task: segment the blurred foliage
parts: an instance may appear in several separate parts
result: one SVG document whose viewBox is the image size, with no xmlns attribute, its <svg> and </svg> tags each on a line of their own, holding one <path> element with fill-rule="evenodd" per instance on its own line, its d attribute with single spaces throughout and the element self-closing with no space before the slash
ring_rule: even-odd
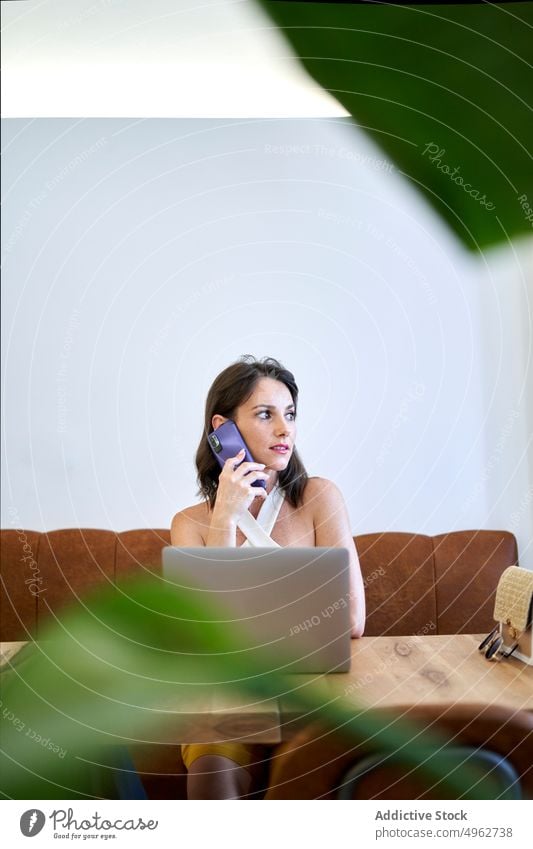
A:
<svg viewBox="0 0 533 849">
<path fill-rule="evenodd" d="M 260 0 L 262 6 L 279 26 L 310 75 L 345 107 L 359 125 L 386 153 L 402 174 L 418 189 L 468 248 L 476 251 L 533 231 L 533 172 L 531 150 L 533 79 L 531 65 L 533 58 L 533 3 L 424 5 L 377 5 L 372 3 L 290 2 L 286 0 Z M 472 195 L 458 181 L 461 176 Z"/>
<path fill-rule="evenodd" d="M 119 588 L 100 590 L 82 604 L 66 612 L 36 642 L 25 647 L 2 673 L 2 790 L 5 797 L 18 799 L 111 798 L 118 794 L 112 777 L 117 747 L 129 746 L 155 732 L 155 740 L 179 741 L 180 714 L 205 688 L 258 701 L 283 695 L 285 704 L 311 721 L 317 720 L 355 742 L 372 739 L 384 754 L 401 750 L 406 765 L 420 765 L 430 784 L 441 779 L 455 793 L 470 798 L 490 798 L 494 788 L 479 784 L 469 791 L 469 769 L 452 770 L 440 737 L 407 723 L 391 722 L 366 709 L 356 710 L 352 701 L 334 700 L 318 679 L 300 686 L 279 671 L 283 659 L 278 649 L 273 657 L 253 658 L 237 629 L 220 623 L 220 611 L 198 603 L 193 596 L 154 577 L 133 580 Z"/>
</svg>

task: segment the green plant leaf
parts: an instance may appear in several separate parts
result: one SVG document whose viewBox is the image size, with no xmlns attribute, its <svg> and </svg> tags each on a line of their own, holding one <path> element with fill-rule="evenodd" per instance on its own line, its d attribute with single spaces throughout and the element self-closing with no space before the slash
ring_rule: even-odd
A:
<svg viewBox="0 0 533 849">
<path fill-rule="evenodd" d="M 397 168 L 423 195 L 469 249 L 479 250 L 533 231 L 533 167 L 531 148 L 533 89 L 533 3 L 422 5 L 388 5 L 260 0 L 262 6 L 279 26 L 310 75 L 345 107 L 360 127 L 385 151 Z"/>
<path fill-rule="evenodd" d="M 353 702 L 333 698 L 318 683 L 296 688 L 279 670 L 284 660 L 278 649 L 275 656 L 252 657 L 238 628 L 219 623 L 222 611 L 198 602 L 195 595 L 155 577 L 132 580 L 118 588 L 100 590 L 85 601 L 85 606 L 68 611 L 35 642 L 24 648 L 11 667 L 2 672 L 2 790 L 8 798 L 82 798 L 114 795 L 110 779 L 117 745 L 131 745 L 154 727 L 179 734 L 180 713 L 194 697 L 209 688 L 221 693 L 247 695 L 259 700 L 282 697 L 290 709 L 335 730 L 354 742 L 372 739 L 384 753 L 402 750 L 405 763 L 419 765 L 431 780 L 443 780 L 453 791 L 471 798 L 486 798 L 491 788 L 470 785 L 468 770 L 450 771 L 443 739 L 409 723 L 388 721 L 370 710 L 354 708 Z"/>
</svg>

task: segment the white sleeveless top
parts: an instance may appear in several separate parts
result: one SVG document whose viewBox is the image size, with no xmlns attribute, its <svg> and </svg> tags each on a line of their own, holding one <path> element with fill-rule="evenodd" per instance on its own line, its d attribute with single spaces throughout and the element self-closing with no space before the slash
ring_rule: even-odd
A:
<svg viewBox="0 0 533 849">
<path fill-rule="evenodd" d="M 267 496 L 260 508 L 257 518 L 255 518 L 247 511 L 245 515 L 239 520 L 238 526 L 241 531 L 247 538 L 241 547 L 249 546 L 260 547 L 281 547 L 270 536 L 284 500 L 284 492 L 276 485 Z"/>
</svg>

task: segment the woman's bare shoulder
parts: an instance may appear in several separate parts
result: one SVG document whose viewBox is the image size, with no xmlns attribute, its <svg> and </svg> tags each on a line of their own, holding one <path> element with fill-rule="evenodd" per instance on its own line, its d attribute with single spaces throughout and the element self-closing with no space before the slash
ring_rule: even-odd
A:
<svg viewBox="0 0 533 849">
<path fill-rule="evenodd" d="M 330 480 L 320 477 L 312 477 L 308 479 L 304 494 L 303 506 L 314 513 L 319 515 L 324 508 L 336 505 L 340 506 L 343 502 L 343 498 L 337 486 Z"/>
<path fill-rule="evenodd" d="M 308 479 L 304 492 L 304 500 L 315 499 L 319 497 L 328 496 L 332 493 L 338 492 L 338 489 L 333 482 L 325 478 L 315 476 Z"/>
<path fill-rule="evenodd" d="M 209 527 L 210 522 L 208 505 L 204 502 L 184 508 L 177 512 L 172 519 L 171 528 L 171 536 L 185 532 L 187 536 L 191 533 L 198 535 L 205 541 L 205 534 Z"/>
</svg>

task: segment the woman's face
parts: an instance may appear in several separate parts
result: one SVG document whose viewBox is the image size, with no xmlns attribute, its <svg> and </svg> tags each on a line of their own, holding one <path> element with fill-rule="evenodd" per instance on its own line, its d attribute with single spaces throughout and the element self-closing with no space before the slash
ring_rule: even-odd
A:
<svg viewBox="0 0 533 849">
<path fill-rule="evenodd" d="M 234 419 L 255 461 L 259 463 L 264 463 L 267 468 L 279 472 L 284 470 L 288 464 L 293 451 L 296 436 L 295 409 L 291 394 L 287 387 L 280 381 L 267 377 L 259 379 L 250 397 L 237 410 Z M 214 416 L 213 427 L 219 426 L 222 422 L 222 417 Z"/>
</svg>

